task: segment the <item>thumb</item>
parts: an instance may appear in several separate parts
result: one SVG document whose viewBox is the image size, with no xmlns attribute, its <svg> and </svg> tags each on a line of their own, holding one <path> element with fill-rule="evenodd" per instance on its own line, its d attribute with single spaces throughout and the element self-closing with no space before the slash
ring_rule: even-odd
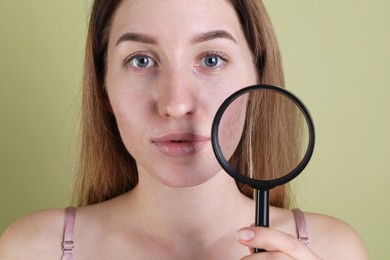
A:
<svg viewBox="0 0 390 260">
<path fill-rule="evenodd" d="M 236 232 L 236 238 L 241 244 L 246 245 L 247 242 L 249 242 L 254 239 L 255 235 L 255 233 L 252 229 L 248 228 L 243 228 L 237 231 Z M 254 254 L 254 248 L 250 247 L 248 247 L 249 250 L 251 254 Z"/>
</svg>

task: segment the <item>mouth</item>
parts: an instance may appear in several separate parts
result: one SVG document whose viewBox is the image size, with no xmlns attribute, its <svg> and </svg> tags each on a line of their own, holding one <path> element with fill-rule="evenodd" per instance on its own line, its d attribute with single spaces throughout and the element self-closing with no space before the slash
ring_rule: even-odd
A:
<svg viewBox="0 0 390 260">
<path fill-rule="evenodd" d="M 153 140 L 152 141 L 156 148 L 165 155 L 171 157 L 186 157 L 191 156 L 197 153 L 205 147 L 208 142 L 209 142 L 210 138 L 192 133 L 172 133 Z"/>
<path fill-rule="evenodd" d="M 171 140 L 170 142 L 175 143 L 179 143 L 188 142 L 191 140 Z"/>
</svg>

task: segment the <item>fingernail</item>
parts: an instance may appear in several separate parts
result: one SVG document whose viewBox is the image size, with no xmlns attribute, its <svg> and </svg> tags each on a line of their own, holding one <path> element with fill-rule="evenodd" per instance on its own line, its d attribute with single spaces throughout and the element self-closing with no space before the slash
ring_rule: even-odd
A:
<svg viewBox="0 0 390 260">
<path fill-rule="evenodd" d="M 244 229 L 246 228 L 239 230 L 236 232 L 236 236 L 237 240 L 245 241 L 249 241 L 253 239 L 255 235 L 254 231 L 250 229 Z"/>
</svg>

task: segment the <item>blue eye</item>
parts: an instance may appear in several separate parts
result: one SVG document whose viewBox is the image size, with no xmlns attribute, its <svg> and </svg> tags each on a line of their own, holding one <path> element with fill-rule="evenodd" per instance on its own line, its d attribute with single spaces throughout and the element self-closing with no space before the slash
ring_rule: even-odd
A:
<svg viewBox="0 0 390 260">
<path fill-rule="evenodd" d="M 140 68 L 146 68 L 151 67 L 156 65 L 156 62 L 150 57 L 146 55 L 136 55 L 138 56 L 131 57 L 127 62 L 130 66 Z"/>
<path fill-rule="evenodd" d="M 206 54 L 201 58 L 200 63 L 203 66 L 210 68 L 214 68 L 219 66 L 223 64 L 227 61 L 227 59 L 218 54 Z"/>
<path fill-rule="evenodd" d="M 218 61 L 219 57 L 218 58 L 215 54 L 214 56 L 209 56 L 204 58 L 204 64 L 208 67 L 214 67 L 218 65 Z"/>
</svg>

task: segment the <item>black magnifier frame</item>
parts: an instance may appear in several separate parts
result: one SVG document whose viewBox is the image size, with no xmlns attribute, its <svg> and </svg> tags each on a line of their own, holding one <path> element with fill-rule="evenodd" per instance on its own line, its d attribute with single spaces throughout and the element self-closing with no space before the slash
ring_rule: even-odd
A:
<svg viewBox="0 0 390 260">
<path fill-rule="evenodd" d="M 234 93 L 225 100 L 219 108 L 214 118 L 212 125 L 211 141 L 214 153 L 219 163 L 226 172 L 237 181 L 241 183 L 246 184 L 256 190 L 255 201 L 256 199 L 256 212 L 255 225 L 258 226 L 269 227 L 269 190 L 276 187 L 284 184 L 292 180 L 300 174 L 310 161 L 314 150 L 315 136 L 314 124 L 309 112 L 303 103 L 294 95 L 285 89 L 270 85 L 260 84 L 262 85 L 255 85 L 243 88 Z M 219 125 L 223 114 L 230 104 L 239 97 L 244 94 L 252 92 L 257 90 L 264 90 L 273 91 L 285 96 L 291 100 L 301 111 L 305 117 L 308 128 L 309 140 L 307 150 L 300 163 L 289 173 L 279 178 L 271 180 L 255 180 L 241 174 L 234 168 L 230 164 L 223 155 L 219 141 L 219 134 L 218 136 Z M 259 249 L 255 249 L 255 252 L 260 252 L 265 250 Z"/>
</svg>

